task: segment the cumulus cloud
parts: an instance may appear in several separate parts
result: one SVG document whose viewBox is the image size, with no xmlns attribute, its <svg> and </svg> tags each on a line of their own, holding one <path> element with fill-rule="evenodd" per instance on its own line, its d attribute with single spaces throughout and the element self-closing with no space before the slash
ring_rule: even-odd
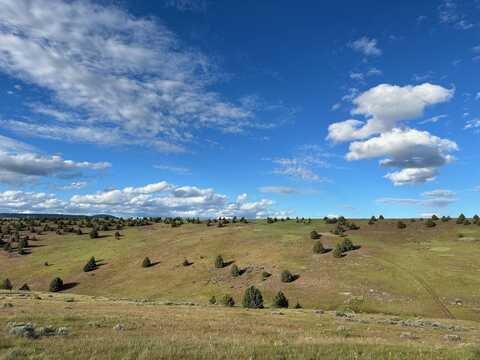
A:
<svg viewBox="0 0 480 360">
<path fill-rule="evenodd" d="M 6 137 L 0 136 L 0 182 L 13 183 L 26 182 L 33 181 L 40 177 L 70 178 L 81 176 L 81 170 L 102 170 L 111 167 L 111 164 L 107 162 L 100 162 L 94 163 L 86 161 L 80 161 L 66 160 L 62 157 L 58 155 L 46 155 L 38 153 L 34 148 L 28 145 Z"/>
<path fill-rule="evenodd" d="M 352 115 L 361 115 L 367 118 L 366 122 L 353 119 L 331 124 L 329 128 L 328 139 L 337 142 L 350 141 L 356 139 L 363 139 L 375 134 L 390 130 L 396 126 L 398 122 L 417 118 L 423 115 L 425 108 L 429 106 L 448 101 L 454 96 L 454 89 L 447 89 L 441 86 L 435 85 L 428 83 L 415 86 L 399 86 L 387 84 L 381 84 L 366 91 L 353 99 L 354 108 L 351 112 Z"/>
<path fill-rule="evenodd" d="M 232 102 L 222 99 L 218 93 L 208 90 L 218 76 L 215 64 L 203 54 L 187 47 L 164 25 L 151 18 L 136 18 L 118 7 L 100 5 L 87 0 L 72 1 L 60 0 L 14 1 L 0 0 L 0 69 L 12 76 L 47 91 L 53 96 L 43 104 L 35 104 L 31 111 L 46 116 L 45 120 L 33 122 L 2 122 L 3 126 L 32 135 L 64 140 L 109 144 L 120 144 L 150 146 L 165 151 L 180 151 L 199 128 L 213 128 L 225 131 L 239 131 L 263 125 L 255 119 L 255 114 L 264 110 L 242 101 Z M 175 2 L 185 7 L 194 1 Z M 277 108 L 272 111 L 283 111 Z"/>
<path fill-rule="evenodd" d="M 261 199 L 257 201 L 249 201 L 246 194 L 239 195 L 235 201 L 230 201 L 226 195 L 216 193 L 213 189 L 190 186 L 177 186 L 164 181 L 139 187 L 130 187 L 101 191 L 91 194 L 77 194 L 66 200 L 59 199 L 57 195 L 45 193 L 17 191 L 10 191 L 0 192 L 0 211 L 21 212 L 53 212 L 79 214 L 107 213 L 116 215 L 131 216 L 149 215 L 154 216 L 187 216 L 210 217 L 227 216 L 225 217 L 242 216 L 250 218 L 264 217 L 279 214 L 271 207 L 275 203 L 268 199 Z"/>
<path fill-rule="evenodd" d="M 366 56 L 378 56 L 382 55 L 382 50 L 378 48 L 377 44 L 377 40 L 373 38 L 369 38 L 365 36 L 364 36 L 348 44 L 354 50 L 361 53 Z"/>
<path fill-rule="evenodd" d="M 439 189 L 428 192 L 424 192 L 421 198 L 385 198 L 377 199 L 377 202 L 384 204 L 403 205 L 407 205 L 420 206 L 432 208 L 444 208 L 457 201 L 455 192 L 449 190 Z"/>
<path fill-rule="evenodd" d="M 352 115 L 362 115 L 366 117 L 366 121 L 351 119 L 340 122 L 334 123 L 329 126 L 327 139 L 336 142 L 351 141 L 346 157 L 349 161 L 381 157 L 380 166 L 396 168 L 400 170 L 388 173 L 385 177 L 395 185 L 415 184 L 434 180 L 438 173 L 438 168 L 450 162 L 454 159 L 451 153 L 459 149 L 455 142 L 435 136 L 426 131 L 421 131 L 401 126 L 401 122 L 422 116 L 426 107 L 432 105 L 450 100 L 455 90 L 450 90 L 437 85 L 426 83 L 421 85 L 403 87 L 386 84 L 382 84 L 370 89 L 354 98 Z"/>
</svg>

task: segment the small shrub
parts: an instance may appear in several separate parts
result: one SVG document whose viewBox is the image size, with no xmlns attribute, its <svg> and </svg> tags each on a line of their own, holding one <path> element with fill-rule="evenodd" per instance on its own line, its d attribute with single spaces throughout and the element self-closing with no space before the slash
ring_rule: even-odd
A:
<svg viewBox="0 0 480 360">
<path fill-rule="evenodd" d="M 296 305 L 293 307 L 296 309 L 301 309 L 302 308 L 301 304 L 297 301 Z"/>
<path fill-rule="evenodd" d="M 217 268 L 221 268 L 225 267 L 225 264 L 223 259 L 221 255 L 218 255 L 215 260 L 215 267 Z"/>
<path fill-rule="evenodd" d="M 94 257 L 92 256 L 89 260 L 85 265 L 83 269 L 84 272 L 87 272 L 94 271 L 97 267 L 96 261 Z"/>
<path fill-rule="evenodd" d="M 398 221 L 397 224 L 397 228 L 400 229 L 405 229 L 407 227 L 405 223 L 401 221 Z"/>
<path fill-rule="evenodd" d="M 271 276 L 271 273 L 265 271 L 263 272 L 262 273 L 262 279 L 265 280 Z"/>
<path fill-rule="evenodd" d="M 119 231 L 116 231 L 114 237 L 115 235 L 115 239 L 118 240 L 119 240 L 121 236 Z"/>
<path fill-rule="evenodd" d="M 436 226 L 436 224 L 432 219 L 428 219 L 425 223 L 425 226 L 429 228 L 432 228 Z"/>
<path fill-rule="evenodd" d="M 261 293 L 259 289 L 258 289 L 254 286 L 250 286 L 245 292 L 242 303 L 244 308 L 252 308 L 259 309 L 263 308 L 263 298 Z"/>
<path fill-rule="evenodd" d="M 234 264 L 231 269 L 231 274 L 233 277 L 237 277 L 241 275 L 240 271 L 237 265 Z"/>
<path fill-rule="evenodd" d="M 13 288 L 13 286 L 11 282 L 7 277 L 0 285 L 0 289 L 5 290 L 12 290 Z"/>
<path fill-rule="evenodd" d="M 149 258 L 150 257 L 145 257 L 142 263 L 142 267 L 144 268 L 148 268 L 148 267 L 152 266 L 152 264 Z"/>
<path fill-rule="evenodd" d="M 341 258 L 343 255 L 343 246 L 342 248 L 341 244 L 337 244 L 334 249 L 333 252 L 333 256 L 337 258 Z"/>
<path fill-rule="evenodd" d="M 279 291 L 275 297 L 273 301 L 273 307 L 280 308 L 288 308 L 289 304 L 288 300 L 283 293 L 284 292 Z"/>
<path fill-rule="evenodd" d="M 464 214 L 462 214 L 464 213 L 460 214 L 456 221 L 457 224 L 463 224 L 465 222 L 466 218 Z"/>
<path fill-rule="evenodd" d="M 324 247 L 322 243 L 320 241 L 316 241 L 313 247 L 313 253 L 316 254 L 322 254 L 326 252 L 327 251 Z"/>
<path fill-rule="evenodd" d="M 99 237 L 98 230 L 95 228 L 94 228 L 90 231 L 89 235 L 91 239 L 95 239 Z"/>
<path fill-rule="evenodd" d="M 286 283 L 293 282 L 295 279 L 294 275 L 289 271 L 287 270 L 283 270 L 281 274 L 281 281 Z"/>
<path fill-rule="evenodd" d="M 310 237 L 313 240 L 320 239 L 321 237 L 321 236 L 317 231 L 313 230 L 312 232 L 311 230 Z"/>
<path fill-rule="evenodd" d="M 352 242 L 350 239 L 346 238 L 341 242 L 340 246 L 342 247 L 342 251 L 345 252 L 349 251 L 357 249 L 356 248 L 356 247 Z"/>
<path fill-rule="evenodd" d="M 182 264 L 185 268 L 186 267 L 190 265 L 192 264 L 186 259 L 185 259 Z"/>
<path fill-rule="evenodd" d="M 235 304 L 234 298 L 229 295 L 224 295 L 221 302 L 222 304 L 223 305 L 227 307 L 233 307 Z"/>
<path fill-rule="evenodd" d="M 30 291 L 30 288 L 29 287 L 26 283 L 22 285 L 19 289 L 21 291 Z"/>
<path fill-rule="evenodd" d="M 209 300 L 209 304 L 214 305 L 217 303 L 216 297 L 214 296 L 212 296 Z"/>
<path fill-rule="evenodd" d="M 55 278 L 54 278 L 50 284 L 49 289 L 50 292 L 58 292 L 63 290 L 64 286 L 63 280 L 61 278 L 57 277 Z"/>
</svg>

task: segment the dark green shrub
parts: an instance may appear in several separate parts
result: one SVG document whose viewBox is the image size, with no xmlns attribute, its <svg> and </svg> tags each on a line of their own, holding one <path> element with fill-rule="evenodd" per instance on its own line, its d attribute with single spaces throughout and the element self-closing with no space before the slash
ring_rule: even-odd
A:
<svg viewBox="0 0 480 360">
<path fill-rule="evenodd" d="M 321 242 L 322 241 L 316 241 L 313 247 L 313 253 L 318 254 L 322 254 L 328 251 L 326 250 Z"/>
<path fill-rule="evenodd" d="M 425 223 L 425 226 L 429 228 L 432 228 L 436 226 L 436 224 L 432 219 L 428 219 Z"/>
<path fill-rule="evenodd" d="M 94 271 L 97 267 L 96 261 L 94 257 L 92 256 L 89 260 L 85 265 L 83 269 L 84 272 L 87 272 Z"/>
<path fill-rule="evenodd" d="M 5 290 L 12 290 L 13 288 L 13 286 L 11 282 L 7 277 L 0 285 L 0 289 Z"/>
<path fill-rule="evenodd" d="M 96 228 L 94 228 L 90 231 L 89 235 L 91 239 L 95 239 L 99 237 L 99 236 L 98 232 Z"/>
<path fill-rule="evenodd" d="M 296 305 L 293 307 L 296 309 L 301 309 L 302 307 L 298 301 L 297 301 Z"/>
<path fill-rule="evenodd" d="M 182 264 L 185 268 L 186 267 L 190 265 L 192 264 L 186 259 L 185 259 Z"/>
<path fill-rule="evenodd" d="M 144 268 L 148 268 L 148 267 L 152 266 L 152 264 L 149 258 L 150 257 L 145 257 L 145 258 L 142 263 L 142 267 Z"/>
<path fill-rule="evenodd" d="M 209 300 L 209 304 L 214 305 L 217 303 L 216 297 L 214 296 L 212 296 Z"/>
<path fill-rule="evenodd" d="M 384 216 L 382 215 L 380 215 L 378 219 L 380 220 L 384 220 Z"/>
<path fill-rule="evenodd" d="M 434 222 L 435 221 L 439 220 L 438 216 L 434 214 L 433 214 L 431 218 Z"/>
<path fill-rule="evenodd" d="M 22 238 L 19 242 L 18 248 L 19 247 L 20 249 L 24 249 L 28 247 L 29 245 L 28 240 L 26 238 Z"/>
<path fill-rule="evenodd" d="M 405 223 L 401 221 L 398 221 L 397 224 L 397 228 L 399 229 L 403 229 L 407 227 Z"/>
<path fill-rule="evenodd" d="M 242 303 L 244 308 L 252 308 L 259 309 L 263 308 L 263 298 L 261 293 L 259 289 L 258 289 L 254 286 L 250 286 L 245 292 Z"/>
<path fill-rule="evenodd" d="M 231 268 L 231 274 L 233 277 L 237 277 L 241 275 L 240 271 L 237 265 L 235 263 Z"/>
<path fill-rule="evenodd" d="M 30 288 L 29 287 L 26 283 L 22 285 L 19 289 L 21 291 L 30 291 Z"/>
<path fill-rule="evenodd" d="M 280 308 L 288 308 L 289 304 L 288 300 L 283 293 L 280 290 L 274 298 L 273 303 L 273 307 Z"/>
<path fill-rule="evenodd" d="M 265 280 L 271 276 L 271 273 L 265 271 L 263 272 L 262 273 L 262 279 Z"/>
<path fill-rule="evenodd" d="M 55 278 L 54 278 L 50 284 L 49 289 L 50 292 L 58 292 L 63 290 L 64 286 L 63 280 L 61 278 L 57 277 Z"/>
<path fill-rule="evenodd" d="M 321 237 L 321 236 L 317 231 L 313 230 L 312 232 L 311 230 L 310 237 L 313 240 L 320 239 Z"/>
<path fill-rule="evenodd" d="M 456 221 L 457 224 L 463 224 L 466 219 L 465 215 L 463 213 L 461 214 L 460 214 Z"/>
<path fill-rule="evenodd" d="M 227 307 L 233 307 L 235 304 L 234 298 L 229 295 L 224 295 L 221 302 L 222 304 L 223 305 Z"/>
<path fill-rule="evenodd" d="M 224 261 L 221 255 L 218 255 L 215 260 L 215 267 L 218 268 L 223 268 L 225 265 Z"/>
<path fill-rule="evenodd" d="M 289 271 L 287 270 L 283 270 L 281 274 L 281 281 L 286 283 L 293 282 L 295 279 L 294 275 Z"/>
<path fill-rule="evenodd" d="M 118 240 L 119 240 L 121 236 L 119 231 L 116 231 L 114 237 L 115 235 L 115 239 Z"/>
<path fill-rule="evenodd" d="M 346 238 L 341 242 L 340 246 L 342 247 L 342 252 L 346 252 L 349 251 L 357 249 L 350 239 Z"/>
<path fill-rule="evenodd" d="M 337 244 L 334 249 L 333 252 L 333 256 L 337 258 L 341 258 L 343 255 L 343 248 L 341 244 Z"/>
</svg>

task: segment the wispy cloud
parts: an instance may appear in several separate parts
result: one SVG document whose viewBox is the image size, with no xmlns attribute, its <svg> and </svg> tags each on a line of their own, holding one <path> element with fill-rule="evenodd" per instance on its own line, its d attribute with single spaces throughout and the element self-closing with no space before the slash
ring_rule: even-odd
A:
<svg viewBox="0 0 480 360">
<path fill-rule="evenodd" d="M 205 0 L 164 0 L 166 8 L 167 7 L 171 7 L 175 8 L 180 11 L 204 12 L 207 10 L 207 1 Z"/>
<path fill-rule="evenodd" d="M 40 122 L 17 120 L 3 121 L 0 125 L 39 136 L 55 139 L 115 145 L 120 144 L 149 146 L 164 151 L 180 151 L 192 140 L 197 129 L 210 128 L 228 132 L 241 132 L 254 128 L 268 128 L 276 125 L 263 123 L 257 115 L 267 113 L 274 114 L 284 109 L 260 108 L 258 100 L 253 106 L 251 101 L 229 101 L 210 89 L 218 77 L 219 70 L 215 63 L 204 54 L 183 44 L 168 28 L 157 20 L 149 18 L 136 18 L 118 7 L 100 5 L 87 0 L 76 1 L 56 0 L 19 1 L 0 0 L 0 69 L 14 77 L 48 91 L 53 96 L 29 110 L 47 117 Z M 185 0 L 171 2 L 184 9 L 191 9 L 202 2 Z"/>
<path fill-rule="evenodd" d="M 440 5 L 438 9 L 439 14 L 439 19 L 441 23 L 453 25 L 456 29 L 463 30 L 467 30 L 473 28 L 475 25 L 467 19 L 466 15 L 459 6 L 457 2 L 453 0 L 443 0 Z"/>
<path fill-rule="evenodd" d="M 378 203 L 386 204 L 401 205 L 410 205 L 427 207 L 432 208 L 444 208 L 457 201 L 455 193 L 449 190 L 438 189 L 429 192 L 425 192 L 422 194 L 422 198 L 383 198 L 377 199 Z"/>
<path fill-rule="evenodd" d="M 191 174 L 191 170 L 189 168 L 177 166 L 165 165 L 154 165 L 154 168 L 157 169 L 164 171 L 171 172 L 176 174 L 185 175 Z"/>
<path fill-rule="evenodd" d="M 352 49 L 363 54 L 365 56 L 378 56 L 382 55 L 382 50 L 378 47 L 378 43 L 376 39 L 364 36 L 348 44 Z"/>
</svg>

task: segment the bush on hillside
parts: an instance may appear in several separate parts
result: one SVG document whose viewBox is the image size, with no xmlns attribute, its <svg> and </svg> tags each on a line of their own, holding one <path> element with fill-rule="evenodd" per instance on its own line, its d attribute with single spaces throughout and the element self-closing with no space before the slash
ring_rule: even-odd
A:
<svg viewBox="0 0 480 360">
<path fill-rule="evenodd" d="M 283 270 L 281 274 L 281 281 L 286 283 L 293 282 L 295 279 L 294 275 L 288 270 Z"/>
<path fill-rule="evenodd" d="M 149 258 L 150 257 L 145 257 L 142 263 L 142 267 L 144 268 L 148 268 L 148 267 L 152 266 L 152 264 Z"/>
<path fill-rule="evenodd" d="M 313 253 L 316 254 L 322 254 L 328 251 L 326 250 L 321 242 L 322 241 L 316 241 L 313 247 Z"/>
<path fill-rule="evenodd" d="M 92 256 L 89 260 L 84 266 L 83 271 L 86 272 L 94 271 L 97 267 L 97 264 L 95 258 Z"/>
<path fill-rule="evenodd" d="M 212 296 L 209 300 L 209 304 L 214 305 L 217 303 L 216 297 L 214 296 Z"/>
<path fill-rule="evenodd" d="M 244 308 L 249 308 L 260 309 L 264 307 L 263 304 L 263 298 L 261 293 L 259 289 L 258 289 L 254 286 L 250 286 L 245 292 L 242 303 Z"/>
<path fill-rule="evenodd" d="M 0 285 L 0 289 L 5 290 L 12 290 L 13 288 L 13 286 L 11 282 L 7 277 Z"/>
<path fill-rule="evenodd" d="M 463 224 L 465 222 L 466 218 L 464 214 L 462 214 L 464 213 L 460 214 L 456 221 L 457 224 Z"/>
<path fill-rule="evenodd" d="M 432 219 L 428 219 L 425 223 L 425 226 L 429 228 L 432 228 L 436 226 L 436 224 Z"/>
<path fill-rule="evenodd" d="M 91 239 L 95 239 L 99 237 L 98 230 L 95 228 L 94 228 L 90 231 L 89 235 Z"/>
<path fill-rule="evenodd" d="M 225 267 L 225 263 L 222 256 L 220 255 L 218 255 L 215 260 L 215 267 L 217 268 L 221 268 Z"/>
<path fill-rule="evenodd" d="M 30 291 L 30 288 L 29 287 L 26 283 L 22 285 L 19 289 L 21 291 Z"/>
<path fill-rule="evenodd" d="M 274 298 L 273 303 L 273 307 L 280 308 L 288 308 L 289 304 L 288 300 L 284 294 L 280 290 Z"/>
<path fill-rule="evenodd" d="M 262 273 L 262 280 L 265 280 L 271 276 L 271 273 L 265 271 L 263 272 Z"/>
<path fill-rule="evenodd" d="M 54 278 L 50 284 L 49 289 L 50 292 L 58 292 L 63 290 L 64 286 L 63 280 L 61 278 L 57 277 L 55 278 Z"/>
<path fill-rule="evenodd" d="M 233 307 L 235 304 L 234 298 L 229 295 L 224 295 L 221 302 L 222 304 L 223 305 L 227 307 Z"/>
<path fill-rule="evenodd" d="M 397 224 L 397 228 L 400 229 L 405 229 L 407 226 L 404 222 L 400 221 L 398 221 Z"/>
<path fill-rule="evenodd" d="M 310 237 L 313 240 L 320 239 L 321 237 L 321 236 L 317 231 L 313 230 L 312 232 L 311 230 Z"/>
<path fill-rule="evenodd" d="M 337 258 L 341 258 L 343 255 L 343 248 L 341 244 L 337 244 L 334 249 L 333 252 L 333 256 Z"/>
<path fill-rule="evenodd" d="M 234 264 L 231 269 L 231 274 L 233 277 L 237 277 L 241 275 L 241 273 L 237 265 L 235 264 Z"/>
</svg>

